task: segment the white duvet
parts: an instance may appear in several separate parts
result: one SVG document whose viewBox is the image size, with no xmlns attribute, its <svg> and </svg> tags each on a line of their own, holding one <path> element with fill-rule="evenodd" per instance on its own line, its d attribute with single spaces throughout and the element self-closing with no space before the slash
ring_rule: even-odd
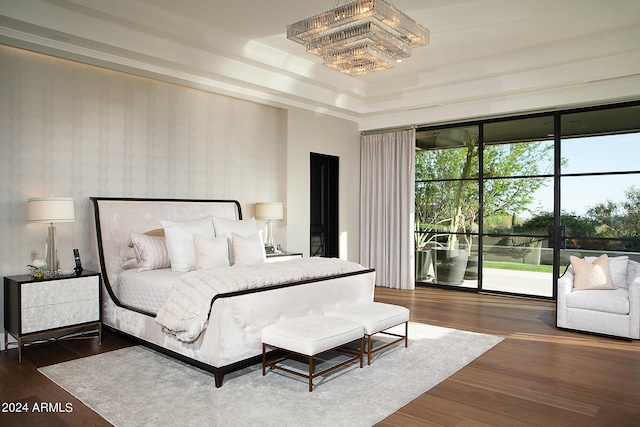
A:
<svg viewBox="0 0 640 427">
<path fill-rule="evenodd" d="M 362 265 L 334 258 L 322 258 L 310 257 L 281 262 L 249 265 L 238 265 L 226 268 L 193 271 L 181 276 L 169 295 L 168 299 L 156 316 L 156 321 L 162 326 L 164 331 L 184 342 L 194 342 L 207 326 L 211 303 L 214 297 L 219 294 L 293 282 L 308 279 L 324 277 L 363 270 Z"/>
</svg>

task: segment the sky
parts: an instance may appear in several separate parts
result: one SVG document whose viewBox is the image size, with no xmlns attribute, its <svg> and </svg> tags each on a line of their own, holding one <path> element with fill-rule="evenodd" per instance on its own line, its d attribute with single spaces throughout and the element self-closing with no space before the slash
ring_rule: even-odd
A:
<svg viewBox="0 0 640 427">
<path fill-rule="evenodd" d="M 638 174 L 628 175 L 584 177 L 562 177 L 561 192 L 562 211 L 582 215 L 586 213 L 587 209 L 597 204 L 609 200 L 619 203 L 625 200 L 625 191 L 634 185 L 640 188 L 640 133 L 633 134 L 600 136 L 596 137 L 568 139 L 561 141 L 562 157 L 568 160 L 568 164 L 562 169 L 562 173 L 576 173 L 637 171 Z M 551 181 L 549 186 L 539 189 L 534 196 L 535 200 L 531 206 L 537 210 L 553 211 L 553 190 Z"/>
</svg>

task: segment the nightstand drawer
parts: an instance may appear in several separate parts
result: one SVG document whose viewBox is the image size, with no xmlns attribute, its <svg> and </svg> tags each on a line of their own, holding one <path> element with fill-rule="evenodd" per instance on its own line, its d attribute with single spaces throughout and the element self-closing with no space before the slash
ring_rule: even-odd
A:
<svg viewBox="0 0 640 427">
<path fill-rule="evenodd" d="M 95 298 L 81 301 L 66 302 L 29 308 L 23 308 L 21 313 L 22 329 L 23 334 L 39 331 L 75 325 L 99 320 L 99 298 Z"/>
<path fill-rule="evenodd" d="M 21 307 L 22 309 L 34 307 L 47 306 L 69 302 L 82 301 L 90 299 L 98 300 L 99 294 L 99 276 L 90 276 L 49 281 L 26 283 L 22 284 Z"/>
</svg>

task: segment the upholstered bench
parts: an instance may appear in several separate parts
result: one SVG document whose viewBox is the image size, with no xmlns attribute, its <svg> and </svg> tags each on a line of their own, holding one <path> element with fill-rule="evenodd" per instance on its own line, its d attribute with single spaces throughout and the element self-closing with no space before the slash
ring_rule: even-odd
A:
<svg viewBox="0 0 640 427">
<path fill-rule="evenodd" d="M 353 362 L 359 361 L 361 369 L 363 365 L 363 349 L 364 329 L 362 324 L 344 319 L 319 315 L 311 315 L 287 320 L 268 326 L 262 330 L 262 375 L 266 375 L 267 368 L 278 369 L 308 379 L 310 393 L 313 389 L 313 379 Z M 313 357 L 330 350 L 338 350 L 351 356 L 349 359 L 314 374 Z M 291 353 L 308 357 L 309 373 L 306 375 L 283 366 L 279 363 L 290 357 Z M 267 348 L 283 350 L 289 354 L 268 360 L 267 355 Z M 359 350 L 344 346 L 359 339 Z"/>
<path fill-rule="evenodd" d="M 401 306 L 390 304 L 374 302 L 363 302 L 344 306 L 324 313 L 325 316 L 338 318 L 355 322 L 363 325 L 367 342 L 366 346 L 367 358 L 367 364 L 371 365 L 371 355 L 399 342 L 404 341 L 406 347 L 408 347 L 408 323 L 410 315 L 409 309 Z M 375 349 L 372 349 L 372 336 L 379 333 L 397 337 L 398 338 Z M 403 323 L 405 324 L 405 331 L 404 335 L 389 332 L 386 330 Z"/>
</svg>

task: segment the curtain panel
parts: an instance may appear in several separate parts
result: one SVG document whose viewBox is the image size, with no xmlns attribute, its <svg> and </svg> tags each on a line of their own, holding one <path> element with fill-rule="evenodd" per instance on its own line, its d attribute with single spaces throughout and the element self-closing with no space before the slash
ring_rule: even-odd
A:
<svg viewBox="0 0 640 427">
<path fill-rule="evenodd" d="M 400 289 L 414 289 L 415 283 L 414 241 L 415 177 L 415 129 L 361 136 L 361 218 L 360 243 L 361 265 L 376 269 L 376 285 L 386 287 Z"/>
</svg>

